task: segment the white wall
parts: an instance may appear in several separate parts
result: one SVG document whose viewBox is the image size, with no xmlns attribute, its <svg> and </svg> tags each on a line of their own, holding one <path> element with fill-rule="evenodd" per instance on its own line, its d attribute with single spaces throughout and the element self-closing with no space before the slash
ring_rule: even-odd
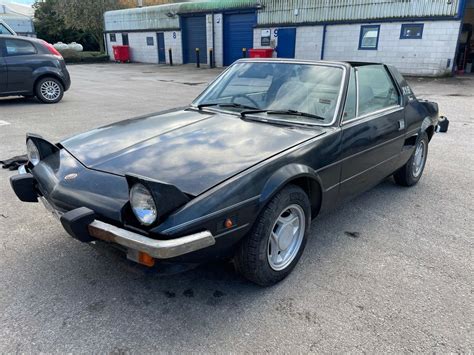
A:
<svg viewBox="0 0 474 355">
<path fill-rule="evenodd" d="M 254 42 L 253 48 L 258 49 L 264 49 L 275 48 L 278 44 L 278 38 L 276 33 L 274 32 L 279 28 L 277 27 L 267 27 L 265 28 L 255 28 L 253 32 L 253 44 Z M 262 30 L 270 30 L 271 34 L 270 41 L 271 42 L 269 46 L 262 46 L 261 43 L 261 36 Z M 277 56 L 275 50 L 273 53 L 273 57 Z"/>
<path fill-rule="evenodd" d="M 415 23 L 424 23 L 422 39 L 400 39 L 400 34 L 402 22 L 386 23 L 380 23 L 378 50 L 358 50 L 359 38 L 361 24 L 340 25 L 328 26 L 327 29 L 324 60 L 345 60 L 382 62 L 394 65 L 404 74 L 437 76 L 451 72 L 459 31 L 460 21 L 436 21 L 424 22 L 420 21 Z M 452 63 L 447 67 L 448 58 Z"/>
<path fill-rule="evenodd" d="M 111 42 L 110 39 L 110 34 L 108 33 L 106 34 L 107 38 L 107 51 L 109 55 L 111 61 L 115 61 L 112 47 L 115 45 L 122 45 L 122 38 L 120 33 L 116 33 L 115 35 L 116 39 L 116 42 Z"/>
<path fill-rule="evenodd" d="M 166 61 L 169 65 L 169 49 L 172 49 L 173 64 L 182 64 L 183 62 L 182 42 L 181 35 L 181 31 L 164 31 L 164 37 L 166 52 Z"/>
<path fill-rule="evenodd" d="M 300 59 L 317 60 L 321 60 L 321 52 L 323 32 L 323 26 L 303 26 L 297 28 L 296 34 L 295 57 Z"/>
<path fill-rule="evenodd" d="M 157 38 L 156 32 L 128 32 L 130 51 L 131 62 L 152 63 L 158 63 L 158 59 Z M 148 47 L 147 43 L 147 37 L 153 37 L 153 45 Z"/>
<path fill-rule="evenodd" d="M 295 58 L 304 59 L 319 60 L 320 58 L 322 35 L 323 26 L 300 26 L 302 27 L 296 27 L 295 57 Z M 261 32 L 263 28 L 254 29 L 254 48 L 270 48 L 278 45 L 278 36 L 276 31 L 280 28 L 286 28 L 284 27 L 271 27 L 263 29 L 270 29 L 271 33 L 271 46 L 261 46 Z M 278 53 L 274 52 L 272 56 L 276 57 Z"/>
<path fill-rule="evenodd" d="M 219 67 L 223 66 L 223 14 L 214 14 L 214 49 L 213 46 L 213 36 L 212 15 L 208 14 L 206 17 L 207 47 L 207 56 L 208 60 L 207 64 L 210 64 L 209 52 L 210 48 L 214 50 L 215 66 Z"/>
</svg>

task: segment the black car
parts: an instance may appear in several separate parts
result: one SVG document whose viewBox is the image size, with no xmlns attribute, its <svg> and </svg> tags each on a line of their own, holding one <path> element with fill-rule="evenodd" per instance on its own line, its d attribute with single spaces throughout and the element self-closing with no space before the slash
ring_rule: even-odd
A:
<svg viewBox="0 0 474 355">
<path fill-rule="evenodd" d="M 122 248 L 129 259 L 151 266 L 160 259 L 182 262 L 200 262 L 215 258 L 232 258 L 238 271 L 251 280 L 261 285 L 275 284 L 291 272 L 303 252 L 311 222 L 322 210 L 327 210 L 370 188 L 392 174 L 399 185 L 408 186 L 416 184 L 423 173 L 430 141 L 438 121 L 438 104 L 417 100 L 407 83 L 394 67 L 380 64 L 265 59 L 259 60 L 243 59 L 228 68 L 188 107 L 153 114 L 108 125 L 54 144 L 36 135 L 28 134 L 26 140 L 29 162 L 10 182 L 21 201 L 35 202 L 39 199 L 57 216 L 68 233 L 81 242 L 104 241 Z"/>
<path fill-rule="evenodd" d="M 36 96 L 41 102 L 48 103 L 57 103 L 62 99 L 64 92 L 68 90 L 71 84 L 70 76 L 67 70 L 65 62 L 60 53 L 50 44 L 42 40 L 33 38 L 7 35 L 0 35 L 0 96 L 21 95 L 27 97 L 32 97 Z"/>
</svg>

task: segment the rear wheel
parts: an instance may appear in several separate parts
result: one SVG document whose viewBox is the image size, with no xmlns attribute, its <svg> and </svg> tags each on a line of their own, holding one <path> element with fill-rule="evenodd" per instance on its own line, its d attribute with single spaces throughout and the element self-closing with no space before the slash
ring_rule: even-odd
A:
<svg viewBox="0 0 474 355">
<path fill-rule="evenodd" d="M 427 133 L 423 132 L 418 140 L 414 151 L 411 157 L 405 165 L 394 174 L 394 178 L 397 184 L 404 186 L 411 186 L 416 184 L 420 179 L 423 173 L 427 158 L 428 152 L 428 147 L 429 139 Z"/>
<path fill-rule="evenodd" d="M 311 219 L 311 212 L 310 203 L 307 195 L 300 187 L 293 185 L 288 185 L 271 200 L 257 219 L 250 233 L 246 237 L 237 251 L 234 261 L 237 271 L 251 281 L 263 286 L 270 286 L 284 279 L 293 269 L 301 256 L 305 246 Z"/>
<path fill-rule="evenodd" d="M 51 77 L 40 79 L 36 85 L 35 91 L 37 98 L 44 103 L 50 104 L 59 102 L 62 98 L 64 93 L 64 89 L 62 83 L 58 80 Z"/>
</svg>

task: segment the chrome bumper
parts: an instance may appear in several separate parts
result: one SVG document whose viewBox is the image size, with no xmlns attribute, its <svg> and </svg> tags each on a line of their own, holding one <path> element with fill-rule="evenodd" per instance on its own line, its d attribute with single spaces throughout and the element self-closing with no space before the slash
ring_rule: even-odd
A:
<svg viewBox="0 0 474 355">
<path fill-rule="evenodd" d="M 55 209 L 44 196 L 38 196 L 38 199 L 42 202 L 44 206 L 55 218 L 59 219 L 66 230 L 73 238 L 85 242 L 89 242 L 97 239 L 117 244 L 127 248 L 127 258 L 138 262 L 138 253 L 143 252 L 154 258 L 161 259 L 166 259 L 175 257 L 199 250 L 215 244 L 215 238 L 209 231 L 205 231 L 169 240 L 158 240 L 105 223 L 94 218 L 95 212 L 86 208 L 80 208 L 64 213 Z M 18 170 L 19 175 L 27 176 L 27 172 L 25 166 L 21 166 Z"/>
<path fill-rule="evenodd" d="M 209 231 L 206 231 L 170 240 L 156 240 L 100 221 L 95 220 L 88 225 L 89 234 L 93 237 L 102 240 L 115 243 L 136 251 L 144 252 L 157 259 L 164 259 L 171 258 L 185 254 L 214 245 L 216 240 Z"/>
</svg>

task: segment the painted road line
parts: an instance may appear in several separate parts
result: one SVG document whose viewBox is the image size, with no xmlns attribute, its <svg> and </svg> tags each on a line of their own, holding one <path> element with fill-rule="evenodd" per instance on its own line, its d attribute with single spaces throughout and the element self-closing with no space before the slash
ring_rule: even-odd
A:
<svg viewBox="0 0 474 355">
<path fill-rule="evenodd" d="M 9 125 L 10 125 L 10 123 L 6 121 L 2 120 L 0 120 L 0 126 Z"/>
</svg>

